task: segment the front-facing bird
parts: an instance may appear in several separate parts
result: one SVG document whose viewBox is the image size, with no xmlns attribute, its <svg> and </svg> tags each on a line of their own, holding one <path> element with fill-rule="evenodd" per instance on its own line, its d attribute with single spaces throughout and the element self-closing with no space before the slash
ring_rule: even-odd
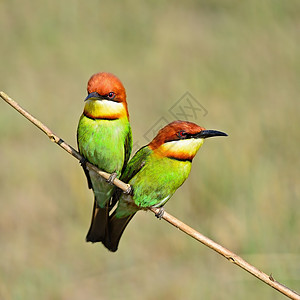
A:
<svg viewBox="0 0 300 300">
<path fill-rule="evenodd" d="M 185 181 L 190 173 L 192 161 L 194 157 L 206 138 L 216 136 L 228 136 L 225 133 L 213 130 L 207 130 L 191 122 L 179 121 L 174 121 L 161 129 L 151 143 L 141 148 L 130 161 L 121 177 L 123 181 L 130 184 L 132 188 L 132 193 L 128 195 L 117 191 L 113 197 L 120 199 L 117 208 L 110 217 L 109 226 L 109 231 L 104 244 L 111 251 L 116 251 L 122 234 L 127 224 L 138 210 L 152 207 L 162 207 Z"/>
<path fill-rule="evenodd" d="M 125 167 L 130 155 L 132 146 L 132 139 L 127 106 L 125 88 L 119 79 L 114 75 L 110 73 L 101 72 L 94 75 L 90 78 L 87 88 L 88 95 L 85 100 L 84 110 L 79 122 L 77 132 L 77 141 L 80 154 L 89 162 L 105 172 L 112 173 L 119 177 L 122 171 Z M 115 187 L 91 170 L 87 169 L 83 162 L 83 167 L 88 180 L 89 188 L 92 188 L 95 196 L 94 206 L 91 224 L 86 240 L 92 242 L 98 242 L 103 240 L 105 235 L 110 207 L 110 200 L 115 188 Z"/>
</svg>

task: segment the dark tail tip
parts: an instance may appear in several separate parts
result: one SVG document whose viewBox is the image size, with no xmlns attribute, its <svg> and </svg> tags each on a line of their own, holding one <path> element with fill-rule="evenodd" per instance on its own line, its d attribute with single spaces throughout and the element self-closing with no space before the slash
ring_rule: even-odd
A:
<svg viewBox="0 0 300 300">
<path fill-rule="evenodd" d="M 86 237 L 86 242 L 93 242 L 91 243 L 101 242 L 105 240 L 106 233 L 107 229 L 108 219 L 108 209 L 106 208 L 100 208 L 95 201 L 93 211 L 91 223 L 89 230 Z"/>
<path fill-rule="evenodd" d="M 110 251 L 112 252 L 116 252 L 118 250 L 118 246 L 122 235 L 126 227 L 135 214 L 133 214 L 124 218 L 117 218 L 114 213 L 110 218 L 110 220 L 108 226 L 108 234 L 103 242 L 104 246 Z"/>
</svg>

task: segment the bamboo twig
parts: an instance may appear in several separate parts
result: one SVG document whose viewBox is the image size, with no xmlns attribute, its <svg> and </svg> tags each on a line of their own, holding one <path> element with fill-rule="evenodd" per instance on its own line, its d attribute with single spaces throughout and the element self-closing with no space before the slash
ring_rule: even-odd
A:
<svg viewBox="0 0 300 300">
<path fill-rule="evenodd" d="M 174 217 L 166 212 L 163 212 L 162 218 L 185 233 L 223 256 L 230 261 L 246 271 L 291 299 L 300 300 L 300 295 L 277 281 L 270 275 L 266 274 L 244 260 L 234 253 L 213 241 Z M 84 158 L 73 148 L 56 135 L 47 127 L 20 106 L 16 102 L 3 92 L 0 92 L 0 97 L 36 126 L 41 130 L 54 142 L 78 160 L 82 162 Z M 91 169 L 106 179 L 109 179 L 110 174 L 99 170 L 97 167 L 87 162 L 86 164 L 89 169 Z M 123 182 L 116 178 L 113 183 L 125 192 L 127 192 L 130 187 L 130 185 Z M 159 208 L 151 208 L 149 210 L 156 214 L 159 212 Z"/>
</svg>

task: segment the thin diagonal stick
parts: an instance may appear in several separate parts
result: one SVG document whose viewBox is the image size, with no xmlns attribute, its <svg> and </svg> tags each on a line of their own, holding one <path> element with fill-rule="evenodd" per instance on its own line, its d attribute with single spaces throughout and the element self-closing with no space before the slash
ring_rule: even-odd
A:
<svg viewBox="0 0 300 300">
<path fill-rule="evenodd" d="M 248 263 L 240 257 L 232 252 L 203 235 L 187 225 L 166 212 L 164 212 L 162 218 L 185 233 L 212 249 L 226 258 L 230 261 L 248 272 L 254 276 L 291 299 L 300 300 L 300 295 L 275 280 L 271 275 L 269 276 Z M 70 154 L 80 161 L 84 158 L 73 148 L 56 135 L 46 126 L 26 111 L 7 95 L 4 92 L 0 92 L 0 97 L 45 133 L 50 139 L 61 147 Z M 87 167 L 93 170 L 106 179 L 109 179 L 110 174 L 99 170 L 97 167 L 87 162 Z M 130 187 L 130 185 L 124 183 L 116 178 L 113 183 L 125 192 L 127 192 Z M 150 208 L 150 210 L 156 214 L 159 212 L 159 208 Z"/>
<path fill-rule="evenodd" d="M 300 300 L 300 295 L 280 283 L 273 278 L 272 275 L 268 275 L 258 269 L 244 260 L 240 257 L 234 253 L 210 239 L 195 230 L 166 212 L 164 212 L 162 218 L 188 235 L 210 248 L 218 253 L 223 256 L 231 262 L 235 264 L 256 277 L 283 294 L 293 299 Z M 160 209 L 153 207 L 149 209 L 156 214 L 160 213 Z"/>
<path fill-rule="evenodd" d="M 57 144 L 66 151 L 81 162 L 85 159 L 76 150 L 56 135 L 46 126 L 44 124 L 34 117 L 20 106 L 12 99 L 6 94 L 0 90 L 0 97 L 5 101 L 31 122 L 46 134 L 50 139 L 52 141 Z M 86 166 L 94 171 L 106 179 L 109 179 L 111 174 L 105 172 L 100 170 L 92 164 L 86 161 Z M 130 187 L 130 185 L 125 183 L 121 181 L 117 178 L 115 178 L 113 183 L 122 190 L 127 191 Z"/>
</svg>

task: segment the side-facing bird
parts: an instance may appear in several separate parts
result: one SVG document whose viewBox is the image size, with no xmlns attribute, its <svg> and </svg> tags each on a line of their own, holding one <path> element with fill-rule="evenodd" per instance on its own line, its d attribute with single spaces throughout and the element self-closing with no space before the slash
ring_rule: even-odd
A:
<svg viewBox="0 0 300 300">
<path fill-rule="evenodd" d="M 104 245 L 111 251 L 116 251 L 122 234 L 128 223 L 138 210 L 145 209 L 152 207 L 162 207 L 171 197 L 187 178 L 191 169 L 192 161 L 194 157 L 206 138 L 217 136 L 227 136 L 227 134 L 216 130 L 207 130 L 193 123 L 184 121 L 174 121 L 160 130 L 155 138 L 150 143 L 139 150 L 129 162 L 120 180 L 130 184 L 132 188 L 131 194 L 127 194 L 116 191 L 113 197 L 120 199 L 117 207 L 110 217 L 109 224 L 109 230 Z"/>
<path fill-rule="evenodd" d="M 92 218 L 90 228 L 86 237 L 86 241 L 95 242 L 99 242 L 103 240 L 106 232 L 109 212 L 111 208 L 111 197 L 115 189 L 114 185 L 104 179 L 91 170 L 87 170 L 85 162 L 87 161 L 104 171 L 109 173 L 113 173 L 112 179 L 120 176 L 122 171 L 125 167 L 130 156 L 132 147 L 132 137 L 127 106 L 125 88 L 119 79 L 114 74 L 102 72 L 93 75 L 88 82 L 87 89 L 88 95 L 85 100 L 84 110 L 79 122 L 77 132 L 77 141 L 80 154 L 86 159 L 82 163 L 88 182 L 89 188 L 92 188 L 95 196 Z"/>
</svg>

